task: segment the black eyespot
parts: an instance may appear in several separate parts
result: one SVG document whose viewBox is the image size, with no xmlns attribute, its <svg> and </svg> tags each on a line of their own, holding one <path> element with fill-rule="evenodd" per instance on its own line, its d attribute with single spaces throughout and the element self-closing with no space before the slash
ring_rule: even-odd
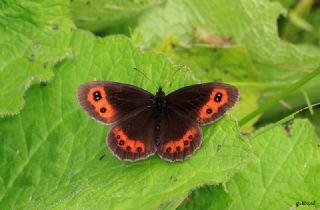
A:
<svg viewBox="0 0 320 210">
<path fill-rule="evenodd" d="M 168 153 L 172 150 L 171 149 L 169 146 L 166 150 L 167 154 Z"/>
<path fill-rule="evenodd" d="M 100 109 L 101 114 L 102 113 L 104 113 L 108 110 L 107 109 L 103 107 L 103 108 Z"/>
<path fill-rule="evenodd" d="M 185 140 L 184 143 L 184 145 L 188 145 L 189 144 L 188 140 Z"/>
<path fill-rule="evenodd" d="M 211 110 L 210 108 L 206 110 L 207 115 L 208 114 L 211 114 L 212 112 L 212 108 Z"/>
<path fill-rule="evenodd" d="M 128 145 L 126 148 L 127 151 L 130 151 L 131 149 L 130 145 L 129 147 Z"/>
<path fill-rule="evenodd" d="M 176 149 L 177 153 L 178 152 L 181 150 L 180 146 L 177 146 Z"/>
<path fill-rule="evenodd" d="M 139 154 L 142 150 L 142 148 L 140 147 L 139 148 L 138 146 L 137 151 Z"/>
<path fill-rule="evenodd" d="M 97 101 L 101 100 L 102 96 L 101 97 L 101 92 L 100 91 L 96 91 L 93 93 L 93 97 L 95 101 Z"/>
<path fill-rule="evenodd" d="M 221 102 L 223 94 L 222 96 L 222 93 L 218 92 L 219 93 L 216 93 L 214 100 L 217 102 Z"/>
<path fill-rule="evenodd" d="M 116 138 L 119 139 L 120 139 L 120 135 L 117 135 Z"/>
<path fill-rule="evenodd" d="M 188 138 L 191 139 L 194 137 L 191 135 L 189 135 Z"/>
<path fill-rule="evenodd" d="M 125 141 L 124 143 L 124 140 L 120 140 L 119 143 L 120 145 L 124 145 Z"/>
</svg>

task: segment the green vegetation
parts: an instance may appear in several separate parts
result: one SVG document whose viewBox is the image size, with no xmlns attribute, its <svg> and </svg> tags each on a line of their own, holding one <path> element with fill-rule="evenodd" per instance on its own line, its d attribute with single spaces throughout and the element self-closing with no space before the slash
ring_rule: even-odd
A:
<svg viewBox="0 0 320 210">
<path fill-rule="evenodd" d="M 63 0 L 5 0 L 0 2 L 0 85 L 0 209 L 220 209 L 260 209 L 320 208 L 320 149 L 319 145 L 320 125 L 320 4 L 312 0 L 248 0 L 244 1 L 194 0 L 134 0 L 130 1 L 74 0 L 70 2 Z M 183 162 L 169 163 L 155 156 L 133 163 L 117 160 L 106 147 L 105 140 L 109 127 L 99 124 L 84 113 L 77 102 L 76 93 L 79 84 L 95 80 L 106 80 L 132 84 L 155 93 L 157 88 L 154 83 L 163 86 L 166 94 L 186 85 L 204 82 L 220 81 L 237 86 L 241 91 L 240 101 L 226 116 L 217 122 L 202 128 L 204 138 L 201 148 L 190 158 Z M 315 206 L 299 205 L 301 201 L 315 202 Z M 132 68 L 138 67 L 151 81 Z"/>
</svg>

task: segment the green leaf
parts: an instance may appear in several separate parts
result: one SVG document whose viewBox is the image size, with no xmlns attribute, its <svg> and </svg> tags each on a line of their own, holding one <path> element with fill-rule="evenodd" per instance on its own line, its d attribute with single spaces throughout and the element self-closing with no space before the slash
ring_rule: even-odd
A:
<svg viewBox="0 0 320 210">
<path fill-rule="evenodd" d="M 313 24 L 312 21 L 313 13 L 315 14 L 319 13 L 315 2 L 307 0 L 308 1 L 302 1 L 294 2 L 295 4 L 290 6 L 286 21 L 284 18 L 281 22 L 279 33 L 282 38 L 286 40 L 291 42 L 296 43 L 300 41 L 309 42 L 313 44 L 312 42 L 317 40 L 300 40 L 303 39 L 305 35 L 313 35 L 312 36 L 316 35 L 317 27 L 314 27 L 318 24 Z"/>
<path fill-rule="evenodd" d="M 128 1 L 124 0 L 118 1 L 85 0 L 84 0 L 71 1 L 71 9 L 72 15 L 76 25 L 80 28 L 95 31 L 99 31 L 107 29 L 113 26 L 126 24 L 126 23 L 131 21 L 131 19 L 135 17 L 148 8 L 161 3 L 164 0 L 149 1 L 151 0 L 140 0 Z"/>
<path fill-rule="evenodd" d="M 296 3 L 296 0 L 274 0 L 272 1 L 278 2 L 282 3 L 281 4 L 287 8 L 288 8 Z"/>
<path fill-rule="evenodd" d="M 23 106 L 24 102 L 23 97 L 26 90 L 30 85 L 44 81 L 48 81 L 52 76 L 51 65 L 64 57 L 68 54 L 73 25 L 72 21 L 68 18 L 68 1 L 60 0 L 26 1 L 28 0 L 2 0 L 0 3 L 0 80 L 1 87 L 0 100 L 0 116 L 17 114 Z"/>
<path fill-rule="evenodd" d="M 215 209 L 219 210 L 228 209 L 228 207 L 231 201 L 229 197 L 226 193 L 223 188 L 223 184 L 218 186 L 204 186 L 197 190 L 193 191 L 177 209 L 178 210 L 191 209 Z"/>
<path fill-rule="evenodd" d="M 278 36 L 277 26 L 276 21 L 279 15 L 286 11 L 280 4 L 266 0 L 256 0 L 240 1 L 226 0 L 223 4 L 218 0 L 205 0 L 200 3 L 195 0 L 178 0 L 176 1 L 169 1 L 161 7 L 157 7 L 149 10 L 140 18 L 139 24 L 135 31 L 140 36 L 136 43 L 143 47 L 148 48 L 153 46 L 160 42 L 159 40 L 165 39 L 169 37 L 174 37 L 183 42 L 187 43 L 191 43 L 193 39 L 193 31 L 195 27 L 210 32 L 219 37 L 231 37 L 235 44 L 244 44 L 255 63 L 274 65 L 287 65 L 282 67 L 298 66 L 306 68 L 316 66 L 320 63 L 319 59 L 320 55 L 319 50 L 315 51 L 307 51 L 288 43 L 281 41 Z"/>
<path fill-rule="evenodd" d="M 284 130 L 281 124 L 268 126 L 257 131 L 253 135 L 250 139 L 254 153 L 254 158 L 248 163 L 248 168 L 235 175 L 226 185 L 226 191 L 222 187 L 210 186 L 204 187 L 197 190 L 192 193 L 190 199 L 186 199 L 187 202 L 181 204 L 180 209 L 261 209 L 288 209 L 295 206 L 297 202 L 305 201 L 312 202 L 315 200 L 318 208 L 317 200 L 320 198 L 319 187 L 320 185 L 318 177 L 320 167 L 320 156 L 319 143 L 315 134 L 313 126 L 306 120 L 295 120 L 293 125 L 286 125 L 286 130 Z M 217 204 L 224 204 L 217 207 Z"/>
<path fill-rule="evenodd" d="M 283 98 L 285 98 L 293 92 L 298 89 L 306 83 L 311 80 L 315 78 L 319 77 L 320 73 L 320 67 L 316 69 L 309 74 L 302 78 L 297 82 L 294 84 L 280 95 L 267 102 L 258 109 L 254 111 L 244 118 L 239 122 L 240 126 L 241 126 L 246 123 L 259 114 L 265 112 L 277 103 Z"/>
<path fill-rule="evenodd" d="M 151 82 L 132 68 L 137 67 L 156 83 L 164 85 L 164 90 L 168 93 L 182 86 L 195 83 L 190 72 L 176 71 L 164 55 L 149 53 L 144 53 L 133 47 L 131 43 L 127 38 L 120 36 L 113 36 L 102 39 L 78 30 L 75 34 L 72 42 L 73 56 L 65 60 L 57 65 L 55 79 L 46 86 L 31 88 L 26 97 L 27 103 L 21 114 L 12 118 L 0 120 L 0 183 L 0 206 L 5 209 L 30 208 L 40 209 L 47 208 L 62 209 L 66 208 L 77 209 L 154 209 L 158 208 L 171 209 L 176 206 L 188 193 L 192 189 L 205 183 L 213 184 L 223 182 L 232 174 L 240 170 L 247 161 L 250 150 L 246 141 L 240 137 L 237 124 L 230 116 L 226 116 L 213 125 L 203 127 L 203 142 L 201 147 L 194 155 L 184 162 L 171 163 L 164 161 L 156 156 L 134 163 L 120 161 L 106 148 L 105 139 L 108 131 L 107 127 L 100 124 L 93 120 L 82 111 L 76 99 L 76 92 L 79 85 L 85 82 L 95 80 L 103 80 L 116 81 L 136 85 L 153 93 L 158 89 Z M 102 160 L 98 159 L 105 154 Z M 173 74 L 176 79 L 172 80 Z"/>
<path fill-rule="evenodd" d="M 317 134 L 320 140 L 320 105 L 319 105 L 315 107 L 307 110 L 305 110 L 298 115 L 297 117 L 302 118 L 307 118 L 311 121 L 315 128 Z"/>
<path fill-rule="evenodd" d="M 303 201 L 313 202 L 316 199 L 316 206 L 309 206 L 319 208 L 320 188 L 319 190 L 320 182 L 319 176 L 320 170 L 320 152 L 317 138 L 315 134 L 314 129 L 310 122 L 306 120 L 295 120 L 292 126 L 289 126 L 286 131 L 281 126 L 277 126 L 270 129 L 267 127 L 257 131 L 251 140 L 254 156 L 253 161 L 249 163 L 248 169 L 237 174 L 227 185 L 228 191 L 232 199 L 231 209 L 288 209 L 296 206 L 296 202 Z"/>
</svg>

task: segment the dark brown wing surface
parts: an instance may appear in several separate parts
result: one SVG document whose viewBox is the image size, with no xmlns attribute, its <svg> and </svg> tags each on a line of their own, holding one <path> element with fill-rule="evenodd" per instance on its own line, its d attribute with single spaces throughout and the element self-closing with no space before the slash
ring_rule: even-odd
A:
<svg viewBox="0 0 320 210">
<path fill-rule="evenodd" d="M 79 87 L 78 92 L 78 100 L 83 109 L 92 117 L 97 120 L 103 123 L 108 124 L 127 118 L 136 113 L 139 112 L 147 107 L 151 107 L 154 102 L 154 96 L 150 93 L 140 88 L 131 85 L 118 83 L 114 82 L 100 81 L 85 83 Z"/>
<path fill-rule="evenodd" d="M 161 116 L 160 131 L 160 145 L 157 149 L 157 152 L 161 158 L 171 161 L 183 160 L 195 152 L 200 147 L 202 140 L 202 134 L 199 126 L 212 123 L 222 117 L 237 101 L 239 96 L 239 92 L 237 88 L 233 86 L 221 83 L 207 83 L 205 84 L 198 84 L 182 88 L 169 94 L 166 98 L 166 105 Z"/>
<path fill-rule="evenodd" d="M 213 122 L 225 115 L 226 111 L 233 107 L 237 101 L 239 96 L 239 90 L 234 86 L 222 83 L 207 83 L 203 84 L 199 84 L 185 87 L 171 93 L 166 97 L 167 106 L 175 110 L 190 120 L 195 121 L 202 125 L 208 124 Z"/>
<path fill-rule="evenodd" d="M 136 161 L 137 160 L 144 159 L 151 155 L 155 153 L 156 149 L 154 142 L 155 136 L 155 113 L 153 108 L 149 107 L 141 111 L 130 116 L 130 118 L 120 121 L 114 124 L 110 130 L 107 139 L 107 144 L 112 151 L 115 156 L 122 160 Z"/>
<path fill-rule="evenodd" d="M 180 161 L 185 159 L 195 152 L 200 146 L 202 141 L 202 133 L 200 128 L 198 124 L 195 120 L 191 120 L 177 112 L 174 108 L 169 106 L 162 114 L 160 128 L 160 145 L 157 149 L 157 154 L 163 159 L 170 161 Z"/>
</svg>

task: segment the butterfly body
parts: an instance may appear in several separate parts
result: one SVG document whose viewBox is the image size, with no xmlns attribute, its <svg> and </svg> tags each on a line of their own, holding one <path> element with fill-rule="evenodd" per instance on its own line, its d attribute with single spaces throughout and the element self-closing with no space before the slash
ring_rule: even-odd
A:
<svg viewBox="0 0 320 210">
<path fill-rule="evenodd" d="M 161 116 L 166 105 L 165 93 L 163 91 L 161 87 L 160 87 L 157 92 L 155 96 L 155 114 L 156 118 L 155 133 L 155 145 L 158 146 L 160 145 L 160 136 L 161 120 Z"/>
<path fill-rule="evenodd" d="M 173 161 L 180 161 L 185 159 L 192 154 L 200 147 L 202 140 L 202 134 L 200 125 L 204 125 L 214 122 L 220 118 L 237 102 L 239 95 L 238 89 L 233 86 L 221 83 L 211 83 L 199 84 L 185 87 L 166 95 L 160 86 L 155 95 L 135 86 L 120 83 L 103 81 L 96 81 L 83 84 L 79 87 L 78 94 L 78 99 L 82 107 L 90 116 L 99 121 L 106 124 L 112 124 L 107 139 L 107 144 L 115 156 L 122 160 L 134 161 L 146 158 L 156 153 L 164 160 Z"/>
</svg>

